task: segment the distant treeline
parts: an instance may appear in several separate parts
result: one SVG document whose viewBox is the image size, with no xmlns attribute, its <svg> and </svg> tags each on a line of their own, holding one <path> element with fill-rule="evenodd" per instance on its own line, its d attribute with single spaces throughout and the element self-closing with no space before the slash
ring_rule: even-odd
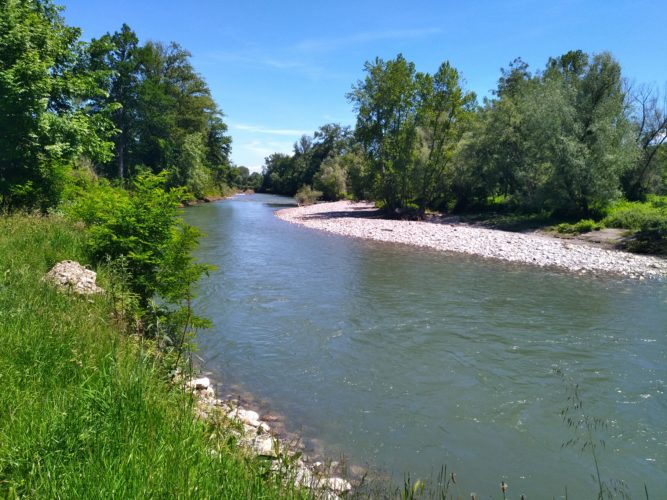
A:
<svg viewBox="0 0 667 500">
<path fill-rule="evenodd" d="M 619 197 L 640 201 L 650 194 L 667 194 L 667 107 L 657 88 L 629 84 L 622 76 L 620 64 L 608 53 L 589 55 L 581 51 L 571 51 L 559 57 L 549 59 L 543 70 L 533 71 L 519 58 L 502 71 L 494 94 L 479 104 L 474 94 L 465 89 L 459 72 L 446 61 L 435 74 L 416 72 L 415 65 L 400 55 L 391 60 L 376 59 L 365 64 L 366 78 L 357 82 L 347 96 L 358 114 L 355 131 L 332 124 L 321 127 L 312 137 L 304 136 L 294 146 L 293 155 L 274 154 L 266 158 L 262 190 L 293 196 L 304 184 L 321 191 L 327 201 L 344 198 L 373 199 L 392 213 L 422 215 L 428 209 L 448 211 L 497 207 L 530 212 L 540 211 L 585 216 L 598 213 Z"/>
<path fill-rule="evenodd" d="M 213 99 L 205 81 L 192 67 L 189 53 L 176 43 L 140 42 L 136 34 L 126 25 L 89 43 L 80 41 L 81 29 L 67 26 L 60 13 L 61 9 L 49 0 L 4 1 L 0 9 L 0 209 L 35 208 L 45 209 L 58 204 L 74 174 L 90 173 L 107 178 L 118 184 L 127 185 L 142 172 L 159 173 L 167 170 L 169 186 L 184 186 L 197 197 L 224 192 L 230 186 L 246 188 L 250 177 L 247 169 L 234 167 L 230 161 L 231 140 L 222 113 Z"/>
</svg>

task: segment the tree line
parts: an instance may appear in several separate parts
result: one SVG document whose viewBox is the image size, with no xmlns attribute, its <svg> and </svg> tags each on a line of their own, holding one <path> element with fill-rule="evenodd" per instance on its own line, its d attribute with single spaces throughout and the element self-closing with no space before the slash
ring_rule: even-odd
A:
<svg viewBox="0 0 667 500">
<path fill-rule="evenodd" d="M 389 61 L 378 58 L 365 64 L 365 77 L 354 84 L 347 97 L 358 114 L 354 131 L 331 123 L 320 128 L 313 137 L 303 136 L 294 146 L 293 155 L 275 154 L 265 159 L 263 191 L 292 195 L 303 186 L 313 186 L 329 201 L 342 198 L 373 199 L 390 213 L 423 216 L 426 210 L 458 211 L 499 207 L 526 212 L 546 211 L 566 215 L 589 216 L 600 212 L 618 197 L 641 201 L 651 194 L 667 194 L 667 109 L 665 98 L 654 86 L 631 86 L 622 75 L 620 64 L 608 53 L 590 55 L 578 50 L 548 60 L 544 69 L 533 71 L 519 58 L 502 70 L 496 90 L 479 104 L 475 94 L 466 90 L 460 73 L 447 61 L 433 74 L 420 72 L 400 54 Z"/>
<path fill-rule="evenodd" d="M 231 141 L 223 115 L 203 78 L 192 68 L 190 53 L 178 44 L 152 41 L 141 43 L 136 33 L 128 25 L 87 43 L 80 40 L 81 30 L 67 25 L 61 14 L 62 9 L 48 0 L 8 0 L 0 9 L 0 209 L 7 211 L 25 208 L 46 210 L 60 202 L 73 175 L 89 172 L 120 185 L 133 186 L 132 181 L 144 172 L 157 174 L 166 170 L 168 187 L 183 186 L 198 198 L 213 193 L 223 193 L 230 185 L 245 187 L 252 181 L 248 170 L 234 166 L 230 160 Z"/>
</svg>

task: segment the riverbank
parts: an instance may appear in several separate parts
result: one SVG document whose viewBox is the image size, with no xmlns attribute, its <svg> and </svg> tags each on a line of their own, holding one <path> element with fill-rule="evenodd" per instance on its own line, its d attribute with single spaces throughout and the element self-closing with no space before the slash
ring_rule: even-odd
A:
<svg viewBox="0 0 667 500">
<path fill-rule="evenodd" d="M 539 234 L 510 232 L 484 228 L 445 219 L 435 219 L 431 221 L 407 221 L 382 218 L 380 212 L 369 202 L 340 201 L 279 210 L 275 214 L 282 220 L 339 235 L 429 248 L 441 251 L 460 253 L 522 264 L 563 269 L 568 271 L 586 274 L 614 274 L 638 279 L 667 277 L 667 260 L 658 257 L 638 255 L 616 250 L 608 250 L 580 242 L 576 243 Z"/>
<path fill-rule="evenodd" d="M 81 296 L 60 291 L 41 279 L 54 263 L 66 260 L 86 261 L 86 234 L 59 217 L 16 216 L 0 217 L 0 380 L 3 388 L 0 392 L 0 497 L 93 498 L 303 498 L 311 494 L 269 472 L 269 463 L 238 448 L 238 438 L 212 421 L 192 417 L 196 399 L 170 382 L 168 357 L 149 339 L 128 333 L 116 318 L 112 293 Z M 109 276 L 102 273 L 99 284 L 106 290 L 114 289 Z"/>
</svg>

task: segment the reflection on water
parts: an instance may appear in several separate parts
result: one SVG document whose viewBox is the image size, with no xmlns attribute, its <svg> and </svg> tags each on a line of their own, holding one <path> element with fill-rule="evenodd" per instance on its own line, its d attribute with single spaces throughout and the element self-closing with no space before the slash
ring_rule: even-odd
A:
<svg viewBox="0 0 667 500">
<path fill-rule="evenodd" d="M 437 473 L 443 464 L 456 471 L 463 498 L 471 491 L 496 497 L 501 478 L 508 482 L 513 498 L 523 493 L 532 498 L 563 495 L 566 484 L 571 498 L 589 498 L 597 492 L 592 457 L 574 447 L 561 446 L 576 434 L 562 422 L 560 413 L 568 404 L 568 387 L 555 372 L 560 370 L 579 387 L 586 415 L 607 418 L 606 448 L 599 453 L 602 477 L 626 481 L 633 496 L 641 497 L 645 482 L 653 499 L 667 493 L 667 399 L 664 392 L 667 385 L 667 293 L 665 283 L 584 277 L 387 244 L 342 238 L 285 223 L 271 213 L 290 201 L 263 195 L 253 195 L 187 209 L 184 217 L 207 232 L 199 253 L 202 259 L 219 267 L 201 284 L 198 307 L 216 326 L 199 336 L 200 354 L 220 378 L 245 390 L 288 419 L 288 425 L 307 440 L 320 440 L 330 456 L 346 455 L 350 461 L 383 469 L 400 481 L 406 472 L 422 477 Z"/>
</svg>

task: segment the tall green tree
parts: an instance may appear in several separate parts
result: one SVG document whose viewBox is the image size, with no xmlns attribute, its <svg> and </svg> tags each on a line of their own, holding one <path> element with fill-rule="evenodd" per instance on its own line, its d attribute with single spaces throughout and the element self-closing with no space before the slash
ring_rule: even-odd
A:
<svg viewBox="0 0 667 500">
<path fill-rule="evenodd" d="M 413 177 L 415 144 L 417 140 L 416 103 L 415 66 L 400 54 L 395 59 L 386 61 L 379 58 L 365 64 L 366 77 L 354 85 L 348 97 L 357 112 L 356 137 L 364 147 L 373 173 L 376 197 L 384 202 L 386 210 L 392 212 L 408 205 L 412 198 L 411 181 Z"/>
<path fill-rule="evenodd" d="M 665 162 L 665 149 L 667 149 L 667 86 L 661 97 L 659 90 L 651 86 L 642 85 L 630 90 L 631 104 L 630 118 L 635 130 L 638 149 L 637 161 L 626 173 L 623 179 L 623 185 L 626 196 L 633 200 L 642 200 L 647 194 L 667 192 L 667 162 Z"/>
<path fill-rule="evenodd" d="M 547 209 L 586 215 L 602 208 L 620 194 L 620 181 L 623 174 L 635 160 L 636 148 L 627 114 L 626 97 L 623 92 L 620 65 L 607 53 L 590 56 L 580 51 L 573 51 L 550 60 L 543 72 L 532 75 L 525 64 L 518 59 L 501 77 L 495 99 L 488 100 L 481 116 L 481 125 L 470 147 L 475 151 L 467 157 L 477 164 L 468 166 L 486 179 L 482 196 L 502 194 L 520 208 L 531 210 Z"/>
<path fill-rule="evenodd" d="M 120 30 L 112 34 L 108 33 L 99 39 L 93 39 L 88 49 L 90 56 L 90 64 L 93 69 L 100 70 L 107 70 L 109 75 L 106 82 L 107 92 L 101 99 L 97 100 L 96 105 L 99 110 L 114 105 L 112 118 L 117 131 L 114 137 L 116 175 L 121 181 L 127 177 L 127 169 L 137 121 L 137 109 L 139 77 L 138 36 L 124 23 Z"/>
<path fill-rule="evenodd" d="M 43 210 L 58 203 L 63 190 L 67 173 L 77 158 L 83 156 L 104 162 L 111 155 L 111 143 L 107 140 L 112 128 L 107 116 L 103 114 L 92 116 L 87 112 L 90 99 L 102 94 L 100 75 L 82 67 L 83 53 L 79 42 L 80 30 L 67 26 L 60 14 L 60 9 L 47 0 L 6 0 L 0 5 L 0 138 L 0 206 L 6 210 L 37 207 Z"/>
<path fill-rule="evenodd" d="M 427 207 L 433 206 L 436 198 L 441 197 L 449 190 L 445 183 L 451 182 L 451 175 L 446 179 L 446 173 L 450 167 L 470 115 L 474 112 L 476 97 L 474 93 L 466 92 L 462 89 L 458 71 L 445 61 L 434 75 L 419 72 L 416 76 L 417 96 L 418 100 L 416 120 L 419 134 L 419 151 L 416 159 L 415 180 L 415 193 L 420 212 L 422 216 Z"/>
</svg>

